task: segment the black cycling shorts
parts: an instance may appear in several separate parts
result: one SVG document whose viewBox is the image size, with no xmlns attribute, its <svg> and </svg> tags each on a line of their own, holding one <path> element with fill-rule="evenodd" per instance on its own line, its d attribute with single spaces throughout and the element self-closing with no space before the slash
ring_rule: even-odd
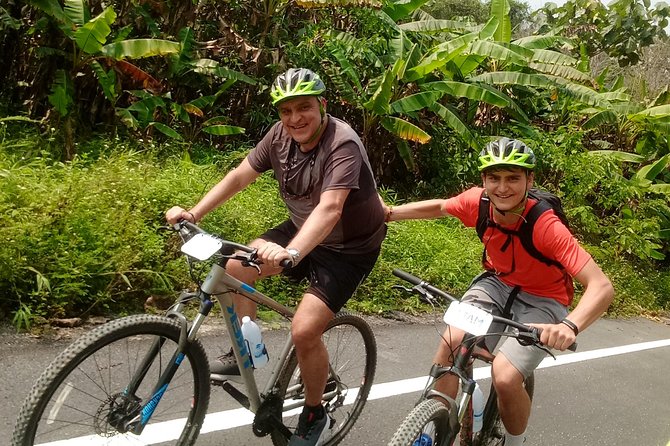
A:
<svg viewBox="0 0 670 446">
<path fill-rule="evenodd" d="M 297 281 L 307 278 L 310 283 L 307 292 L 315 295 L 325 303 L 336 314 L 352 296 L 357 288 L 371 272 L 380 253 L 380 249 L 370 253 L 360 254 L 344 254 L 318 245 L 300 261 L 296 267 L 284 270 L 283 275 Z M 295 225 L 288 220 L 278 226 L 267 231 L 259 237 L 264 240 L 273 242 L 285 247 L 295 236 L 298 231 Z"/>
</svg>

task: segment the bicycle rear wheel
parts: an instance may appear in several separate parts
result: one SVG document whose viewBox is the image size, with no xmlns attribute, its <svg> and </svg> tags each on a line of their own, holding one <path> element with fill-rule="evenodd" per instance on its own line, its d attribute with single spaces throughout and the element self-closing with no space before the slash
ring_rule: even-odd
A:
<svg viewBox="0 0 670 446">
<path fill-rule="evenodd" d="M 52 362 L 33 386 L 20 411 L 11 442 L 12 446 L 83 444 L 90 445 L 145 445 L 158 443 L 185 446 L 194 445 L 209 403 L 208 361 L 200 341 L 191 343 L 169 385 L 159 391 L 164 393 L 142 434 L 138 436 L 115 428 L 131 418 L 142 416 L 138 408 L 154 397 L 153 391 L 168 363 L 170 363 L 179 341 L 180 327 L 178 323 L 165 317 L 148 315 L 136 315 L 113 321 L 89 332 L 73 343 Z M 149 350 L 157 339 L 161 344 L 142 378 L 134 397 L 126 395 L 125 390 Z"/>
<path fill-rule="evenodd" d="M 491 385 L 490 393 L 484 411 L 482 428 L 480 432 L 474 434 L 472 446 L 499 446 L 503 444 L 505 430 L 501 420 L 500 415 L 498 410 L 497 399 L 495 388 Z M 525 380 L 525 389 L 532 402 L 534 391 L 534 375 L 532 372 L 529 377 Z"/>
<path fill-rule="evenodd" d="M 445 404 L 438 400 L 434 399 L 426 399 L 419 403 L 408 415 L 395 433 L 388 445 L 389 446 L 422 446 L 426 445 L 437 446 L 447 446 L 454 443 L 449 439 L 455 436 L 449 424 L 449 416 L 450 410 Z"/>
<path fill-rule="evenodd" d="M 324 445 L 331 446 L 338 444 L 344 438 L 358 418 L 366 402 L 375 375 L 377 350 L 374 335 L 368 324 L 360 317 L 341 311 L 328 325 L 322 337 L 328 352 L 331 371 L 324 394 L 324 406 L 335 423 Z M 296 429 L 304 398 L 304 391 L 296 354 L 294 349 L 277 381 L 278 394 L 286 407 L 297 402 L 301 406 L 283 413 L 284 424 L 292 431 Z M 279 432 L 272 432 L 272 441 L 275 446 L 285 446 L 289 441 Z"/>
</svg>

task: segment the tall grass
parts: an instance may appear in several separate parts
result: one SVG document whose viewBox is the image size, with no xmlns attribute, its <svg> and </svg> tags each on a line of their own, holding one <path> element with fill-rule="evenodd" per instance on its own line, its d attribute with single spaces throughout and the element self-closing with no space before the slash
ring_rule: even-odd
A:
<svg viewBox="0 0 670 446">
<path fill-rule="evenodd" d="M 67 164 L 53 161 L 47 149 L 51 143 L 34 134 L 25 139 L 3 140 L 0 145 L 0 222 L 4 235 L 0 251 L 0 316 L 24 327 L 35 321 L 57 317 L 103 314 L 119 315 L 143 311 L 142 305 L 149 296 L 170 296 L 192 285 L 176 236 L 157 232 L 166 210 L 173 205 L 191 206 L 243 157 L 248 149 L 237 149 L 222 155 L 206 157 L 197 165 L 177 148 L 174 155 L 166 155 L 166 148 L 149 146 L 140 150 L 127 142 L 99 141 L 95 156 L 82 156 Z M 382 314 L 392 310 L 416 312 L 424 309 L 415 298 L 392 290 L 392 286 L 401 282 L 390 274 L 393 268 L 401 268 L 458 295 L 466 289 L 472 277 L 480 271 L 481 245 L 473 229 L 467 229 L 454 219 L 390 223 L 380 260 L 369 278 L 360 288 L 348 306 L 362 312 Z M 670 308 L 670 276 L 666 269 L 647 263 L 626 259 L 601 246 L 587 246 L 616 284 L 618 298 L 610 313 L 627 315 Z M 247 242 L 286 218 L 287 214 L 278 194 L 275 180 L 267 173 L 246 190 L 203 219 L 202 226 L 231 240 Z M 288 305 L 297 304 L 303 287 L 278 278 L 262 282 L 259 288 Z"/>
</svg>

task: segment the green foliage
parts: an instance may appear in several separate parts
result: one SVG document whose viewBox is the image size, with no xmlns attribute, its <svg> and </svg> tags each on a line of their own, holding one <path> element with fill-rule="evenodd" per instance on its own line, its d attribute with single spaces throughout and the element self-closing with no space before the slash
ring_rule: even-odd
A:
<svg viewBox="0 0 670 446">
<path fill-rule="evenodd" d="M 649 95 L 645 85 L 635 102 L 622 74 L 602 72 L 592 80 L 589 69 L 594 53 L 606 51 L 623 64 L 632 64 L 651 39 L 662 36 L 668 17 L 667 5 L 651 7 L 642 0 L 618 0 L 607 8 L 596 2 L 572 0 L 560 8 L 544 8 L 549 24 L 540 34 L 515 39 L 513 35 L 527 15 L 527 6 L 512 0 L 494 0 L 490 2 L 412 1 L 336 0 L 211 3 L 175 2 L 119 2 L 108 5 L 86 0 L 32 0 L 26 5 L 11 3 L 0 8 L 0 52 L 6 55 L 7 69 L 0 72 L 0 142 L 2 146 L 0 212 L 13 237 L 0 251 L 0 287 L 12 300 L 9 310 L 20 327 L 52 315 L 131 311 L 150 293 L 162 294 L 189 284 L 174 244 L 153 233 L 167 207 L 175 203 L 192 204 L 246 153 L 248 141 L 229 137 L 244 134 L 255 142 L 277 117 L 268 107 L 267 87 L 277 73 L 292 65 L 318 70 L 326 82 L 329 112 L 350 122 L 363 137 L 378 181 L 394 189 L 400 198 L 448 196 L 479 181 L 475 156 L 487 137 L 516 135 L 531 143 L 540 155 L 539 181 L 564 197 L 580 237 L 608 263 L 624 284 L 632 270 L 654 271 L 645 261 L 666 268 L 670 231 L 668 155 L 670 151 L 670 96 L 664 84 Z M 244 242 L 285 217 L 271 178 L 265 177 L 216 213 L 204 223 Z M 428 259 L 407 264 L 394 240 L 396 230 L 417 243 L 422 231 L 444 244 L 443 233 L 460 240 L 460 228 L 441 221 L 391 226 L 389 251 L 380 262 L 387 274 L 391 264 L 434 271 Z M 361 308 L 382 311 L 390 280 L 376 272 L 364 288 L 372 299 L 360 302 Z M 287 302 L 294 302 L 297 288 L 277 278 L 262 285 Z M 434 277 L 450 289 L 462 289 L 466 276 Z M 642 304 L 646 308 L 668 305 L 654 293 Z M 439 260 L 448 272 L 459 269 L 447 259 Z M 21 135 L 24 123 L 40 131 Z M 654 280 L 667 284 L 661 273 Z"/>
<path fill-rule="evenodd" d="M 29 330 L 32 324 L 32 312 L 29 306 L 22 303 L 19 304 L 19 309 L 17 309 L 12 320 L 12 324 L 16 327 L 17 331 L 24 329 Z"/>
<path fill-rule="evenodd" d="M 652 44 L 657 37 L 665 37 L 670 15 L 670 7 L 662 1 L 652 8 L 648 0 L 617 0 L 606 5 L 600 2 L 588 0 L 569 0 L 561 6 L 549 2 L 541 11 L 547 19 L 547 25 L 539 32 L 546 32 L 551 29 L 562 35 L 576 39 L 580 43 L 576 48 L 584 47 L 590 57 L 604 51 L 622 66 L 633 65 L 639 63 L 643 48 Z"/>
<path fill-rule="evenodd" d="M 228 170 L 238 164 L 248 149 L 236 149 L 221 154 L 202 147 L 194 152 L 198 165 L 176 147 L 156 146 L 150 143 L 141 148 L 118 140 L 93 140 L 79 148 L 80 155 L 67 165 L 53 160 L 48 152 L 49 141 L 29 132 L 25 138 L 1 138 L 0 172 L 3 184 L 0 194 L 1 220 L 8 236 L 0 249 L 0 290 L 6 298 L 1 308 L 21 330 L 51 317 L 138 313 L 147 297 L 168 295 L 193 285 L 175 237 L 155 232 L 162 223 L 164 211 L 175 203 L 190 207 Z M 649 196 L 644 200 L 623 177 L 622 163 L 607 156 L 595 163 L 580 145 L 580 132 L 564 129 L 552 135 L 537 134 L 536 150 L 541 161 L 538 177 L 544 186 L 561 192 L 577 233 L 617 285 L 617 301 L 610 313 L 623 315 L 669 308 L 667 267 L 658 267 L 644 251 L 644 246 L 660 245 L 658 212 L 665 212 L 670 222 L 667 202 Z M 389 273 L 396 266 L 428 279 L 456 295 L 462 293 L 480 268 L 481 245 L 473 229 L 464 228 L 454 219 L 391 223 L 378 265 L 348 306 L 365 312 L 384 313 L 392 310 L 421 311 L 417 299 L 390 291 L 398 281 Z M 236 241 L 247 242 L 287 217 L 273 177 L 267 174 L 203 220 L 204 228 Z M 452 143 L 450 150 L 425 155 L 445 159 L 444 183 L 427 181 L 416 184 L 413 192 L 446 197 L 479 180 L 469 151 L 459 151 L 453 135 L 437 135 Z M 278 278 L 260 282 L 258 288 L 290 306 L 296 304 L 305 286 Z M 460 181 L 448 180 L 449 163 L 472 167 L 460 173 Z M 390 190 L 384 190 L 385 199 L 393 203 L 414 199 Z M 647 176 L 661 174 L 658 164 L 645 171 Z"/>
<path fill-rule="evenodd" d="M 670 210 L 666 193 L 652 189 L 652 179 L 656 181 L 667 176 L 667 157 L 636 170 L 633 166 L 640 162 L 640 157 L 632 158 L 616 152 L 586 151 L 582 142 L 583 134 L 572 128 L 563 128 L 556 132 L 549 141 L 545 138 L 536 140 L 540 145 L 537 150 L 541 163 L 540 180 L 549 183 L 549 187 L 563 192 L 569 214 L 577 231 L 586 242 L 603 247 L 613 257 L 625 257 L 634 256 L 643 260 L 653 259 L 663 260 L 670 251 L 667 235 L 670 221 Z"/>
<path fill-rule="evenodd" d="M 449 19 L 458 20 L 467 19 L 475 23 L 483 23 L 488 20 L 490 8 L 479 0 L 468 0 L 464 1 L 454 0 L 431 0 L 422 8 L 432 16 L 439 19 Z"/>
<path fill-rule="evenodd" d="M 231 164 L 227 159 L 235 159 L 234 154 L 207 160 L 205 167 L 174 157 L 160 163 L 154 156 L 161 148 L 149 145 L 141 153 L 122 141 L 89 141 L 90 147 L 104 148 L 98 157 L 83 155 L 92 152 L 88 147 L 80 147 L 81 154 L 71 163 L 63 164 L 50 159 L 48 153 L 26 160 L 22 155 L 25 149 L 12 143 L 2 145 L 0 164 L 3 186 L 0 195 L 1 221 L 8 235 L 0 250 L 0 287 L 15 315 L 15 324 L 24 327 L 37 317 L 45 318 L 139 311 L 144 300 L 151 295 L 163 295 L 187 286 L 190 281 L 174 239 L 155 231 L 163 222 L 163 214 L 172 204 L 192 205 L 214 184 Z M 205 227 L 236 240 L 248 241 L 285 218 L 285 211 L 278 201 L 273 179 L 264 176 L 247 193 L 232 200 L 206 220 Z M 44 149 L 38 140 L 34 140 L 35 150 Z"/>
</svg>

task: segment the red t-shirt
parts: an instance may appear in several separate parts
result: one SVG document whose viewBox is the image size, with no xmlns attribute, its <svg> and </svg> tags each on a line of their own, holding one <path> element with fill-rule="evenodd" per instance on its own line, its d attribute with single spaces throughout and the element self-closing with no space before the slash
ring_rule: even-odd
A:
<svg viewBox="0 0 670 446">
<path fill-rule="evenodd" d="M 523 291 L 535 295 L 554 299 L 566 306 L 570 304 L 574 295 L 572 278 L 579 273 L 591 257 L 579 244 L 552 210 L 542 214 L 534 225 L 533 244 L 543 255 L 560 263 L 564 270 L 554 266 L 549 266 L 533 257 L 523 248 L 519 237 L 513 236 L 509 242 L 508 235 L 492 227 L 486 229 L 482 241 L 486 249 L 487 256 L 484 267 L 497 272 L 501 281 L 511 286 L 520 286 Z M 475 187 L 447 200 L 442 211 L 459 219 L 468 227 L 475 227 L 479 210 L 479 204 L 483 189 Z M 524 217 L 538 201 L 530 199 L 523 213 Z M 519 229 L 522 219 L 516 225 L 502 227 L 512 230 Z"/>
</svg>

